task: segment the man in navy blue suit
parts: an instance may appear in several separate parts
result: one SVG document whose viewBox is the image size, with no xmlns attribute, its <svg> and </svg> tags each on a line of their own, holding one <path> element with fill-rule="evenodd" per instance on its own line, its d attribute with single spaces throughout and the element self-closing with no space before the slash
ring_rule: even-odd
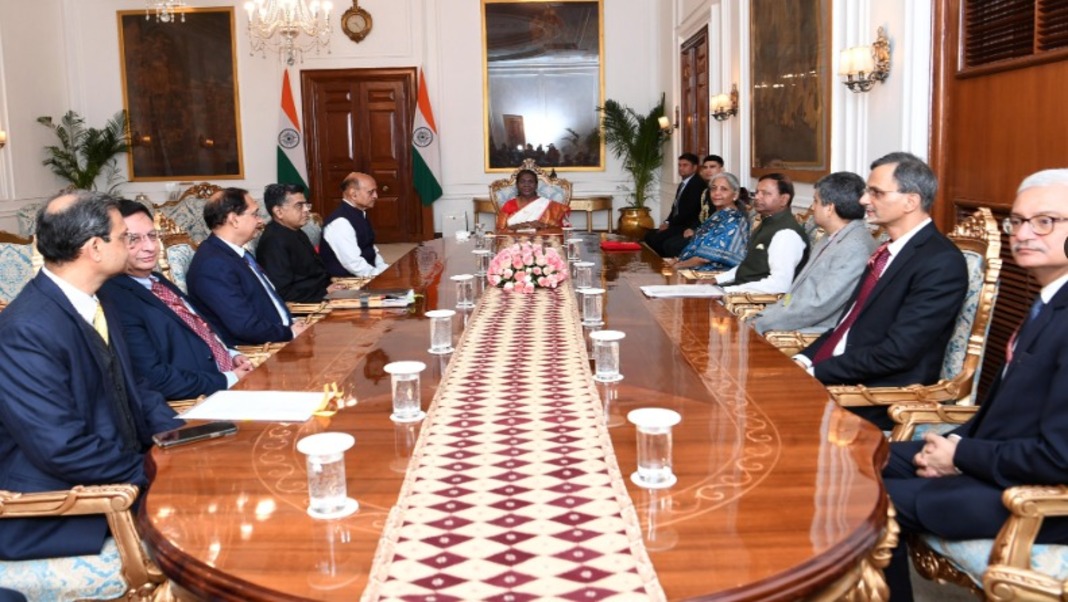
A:
<svg viewBox="0 0 1068 602">
<path fill-rule="evenodd" d="M 194 311 L 183 293 L 160 273 L 154 271 L 160 249 L 159 234 L 148 209 L 139 202 L 122 199 L 118 206 L 128 230 L 129 252 L 124 273 L 109 280 L 100 288 L 100 296 L 121 309 L 121 324 L 135 373 L 150 388 L 159 392 L 168 400 L 186 399 L 210 394 L 233 385 L 253 368 L 247 357 L 228 350 L 210 326 Z"/>
<path fill-rule="evenodd" d="M 127 254 L 127 229 L 113 199 L 103 194 L 80 191 L 53 197 L 37 215 L 37 246 L 46 261 L 43 269 L 0 315 L 0 489 L 27 493 L 69 489 L 76 485 L 127 483 L 147 486 L 143 455 L 152 443 L 152 434 L 182 426 L 159 394 L 140 388 L 134 379 L 117 309 L 95 295 L 105 280 L 124 270 Z M 99 554 L 108 531 L 105 517 L 100 515 L 0 520 L 0 559 L 24 559 Z"/>
<path fill-rule="evenodd" d="M 254 257 L 242 247 L 255 237 L 263 222 L 257 214 L 258 205 L 245 189 L 227 188 L 213 196 L 204 206 L 204 219 L 212 233 L 197 249 L 187 274 L 189 296 L 198 312 L 207 319 L 228 346 L 290 341 L 306 329 L 304 321 L 295 321 Z"/>
<path fill-rule="evenodd" d="M 1015 261 L 1043 286 L 1029 314 L 1009 342 L 1006 362 L 976 416 L 946 436 L 928 432 L 923 440 L 891 444 L 891 458 L 882 475 L 903 533 L 930 533 L 949 540 L 993 539 L 1009 515 L 1001 499 L 1004 489 L 1017 485 L 1058 485 L 1068 482 L 1068 286 L 1068 259 L 1065 248 L 1068 236 L 1068 169 L 1041 171 L 1025 179 L 1020 186 L 1011 213 L 1003 223 Z M 901 544 L 886 572 L 893 600 L 912 600 L 905 549 Z M 1046 519 L 1038 541 L 1068 543 L 1068 520 Z"/>
</svg>

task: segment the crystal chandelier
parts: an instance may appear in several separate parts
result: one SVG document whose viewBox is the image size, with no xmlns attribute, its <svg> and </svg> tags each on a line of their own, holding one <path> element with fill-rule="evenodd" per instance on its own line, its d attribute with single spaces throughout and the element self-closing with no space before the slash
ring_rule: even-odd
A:
<svg viewBox="0 0 1068 602">
<path fill-rule="evenodd" d="M 146 13 L 145 20 L 150 20 L 151 16 L 154 12 L 157 22 L 169 23 L 176 21 L 176 16 L 180 14 L 182 23 L 186 21 L 184 11 L 186 7 L 186 0 L 147 0 Z"/>
<path fill-rule="evenodd" d="M 321 48 L 326 48 L 329 54 L 330 22 L 331 2 L 296 0 L 253 0 L 244 5 L 249 17 L 249 32 L 251 53 L 259 52 L 262 56 L 266 56 L 266 49 L 277 50 L 280 59 L 284 59 L 288 65 L 293 65 L 298 59 L 303 62 L 303 52 L 314 49 L 317 55 Z"/>
</svg>

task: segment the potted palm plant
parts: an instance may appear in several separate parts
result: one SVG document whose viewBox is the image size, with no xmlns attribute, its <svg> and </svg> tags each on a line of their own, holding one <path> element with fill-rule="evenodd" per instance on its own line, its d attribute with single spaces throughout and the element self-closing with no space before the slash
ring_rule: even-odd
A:
<svg viewBox="0 0 1068 602">
<path fill-rule="evenodd" d="M 124 180 L 121 176 L 116 156 L 129 151 L 129 139 L 126 113 L 120 110 L 100 129 L 85 126 L 85 119 L 74 111 L 68 111 L 56 124 L 50 116 L 38 117 L 37 121 L 52 130 L 59 140 L 59 144 L 45 147 L 47 157 L 41 163 L 48 166 L 55 175 L 69 182 L 69 189 L 96 190 L 98 179 L 103 175 L 109 193 L 113 193 Z"/>
<path fill-rule="evenodd" d="M 664 114 L 665 99 L 662 94 L 660 102 L 644 115 L 614 100 L 607 100 L 599 110 L 603 113 L 604 135 L 606 144 L 615 157 L 623 161 L 622 169 L 630 175 L 633 186 L 630 205 L 620 209 L 619 229 L 620 233 L 636 238 L 655 226 L 646 203 L 655 186 L 664 158 L 663 144 L 669 137 L 669 133 L 661 129 L 659 120 Z"/>
</svg>

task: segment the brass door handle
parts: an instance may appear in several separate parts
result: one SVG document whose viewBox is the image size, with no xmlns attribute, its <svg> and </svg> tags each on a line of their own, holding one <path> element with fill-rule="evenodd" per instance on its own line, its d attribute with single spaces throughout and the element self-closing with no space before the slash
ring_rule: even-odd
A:
<svg viewBox="0 0 1068 602">
<path fill-rule="evenodd" d="M 384 185 L 382 188 L 382 192 L 389 192 L 389 187 L 388 185 Z"/>
</svg>

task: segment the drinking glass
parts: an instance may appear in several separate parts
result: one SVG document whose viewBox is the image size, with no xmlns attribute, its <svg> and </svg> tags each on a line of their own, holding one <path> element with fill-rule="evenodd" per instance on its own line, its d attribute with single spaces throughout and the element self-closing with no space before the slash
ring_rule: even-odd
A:
<svg viewBox="0 0 1068 602">
<path fill-rule="evenodd" d="M 637 427 L 637 471 L 631 475 L 631 481 L 642 488 L 659 489 L 671 487 L 678 481 L 672 470 L 672 427 L 681 421 L 681 417 L 676 411 L 660 408 L 639 408 L 627 414 L 627 419 Z"/>
<path fill-rule="evenodd" d="M 450 277 L 456 284 L 456 296 L 457 300 L 456 305 L 457 308 L 470 308 L 474 307 L 473 297 L 474 293 L 474 276 L 470 274 L 462 274 Z"/>
<path fill-rule="evenodd" d="M 585 326 L 599 326 L 603 324 L 603 299 L 605 290 L 598 288 L 589 288 L 577 291 L 582 295 L 582 324 Z"/>
<path fill-rule="evenodd" d="M 582 238 L 569 238 L 565 240 L 566 248 L 566 254 L 568 261 L 577 261 L 581 258 Z"/>
<path fill-rule="evenodd" d="M 438 355 L 450 353 L 454 350 L 452 344 L 453 317 L 456 312 L 452 310 L 444 309 L 427 311 L 424 315 L 430 319 L 430 347 L 428 351 L 432 354 Z"/>
<path fill-rule="evenodd" d="M 305 437 L 297 442 L 297 450 L 306 456 L 309 499 L 308 514 L 314 518 L 338 518 L 354 513 L 359 507 L 357 502 L 347 496 L 347 489 L 344 459 L 344 453 L 354 445 L 356 439 L 348 433 L 328 432 Z"/>
<path fill-rule="evenodd" d="M 420 385 L 420 374 L 426 367 L 423 362 L 413 361 L 401 361 L 387 364 L 383 369 L 391 375 L 392 401 L 393 412 L 390 418 L 396 422 L 402 423 L 419 421 L 425 418 L 426 414 L 421 410 Z"/>
<path fill-rule="evenodd" d="M 490 250 L 482 249 L 476 249 L 471 252 L 475 255 L 476 275 L 479 276 L 486 276 L 490 262 L 492 258 L 492 253 Z"/>
<path fill-rule="evenodd" d="M 573 264 L 575 269 L 575 285 L 576 289 L 586 289 L 592 287 L 592 269 L 594 265 L 592 262 L 584 261 L 578 261 Z"/>
<path fill-rule="evenodd" d="M 590 337 L 593 342 L 593 353 L 595 364 L 595 372 L 594 379 L 603 382 L 615 382 L 624 379 L 620 372 L 619 353 L 619 341 L 626 337 L 624 332 L 613 330 L 601 330 L 590 333 Z"/>
</svg>

